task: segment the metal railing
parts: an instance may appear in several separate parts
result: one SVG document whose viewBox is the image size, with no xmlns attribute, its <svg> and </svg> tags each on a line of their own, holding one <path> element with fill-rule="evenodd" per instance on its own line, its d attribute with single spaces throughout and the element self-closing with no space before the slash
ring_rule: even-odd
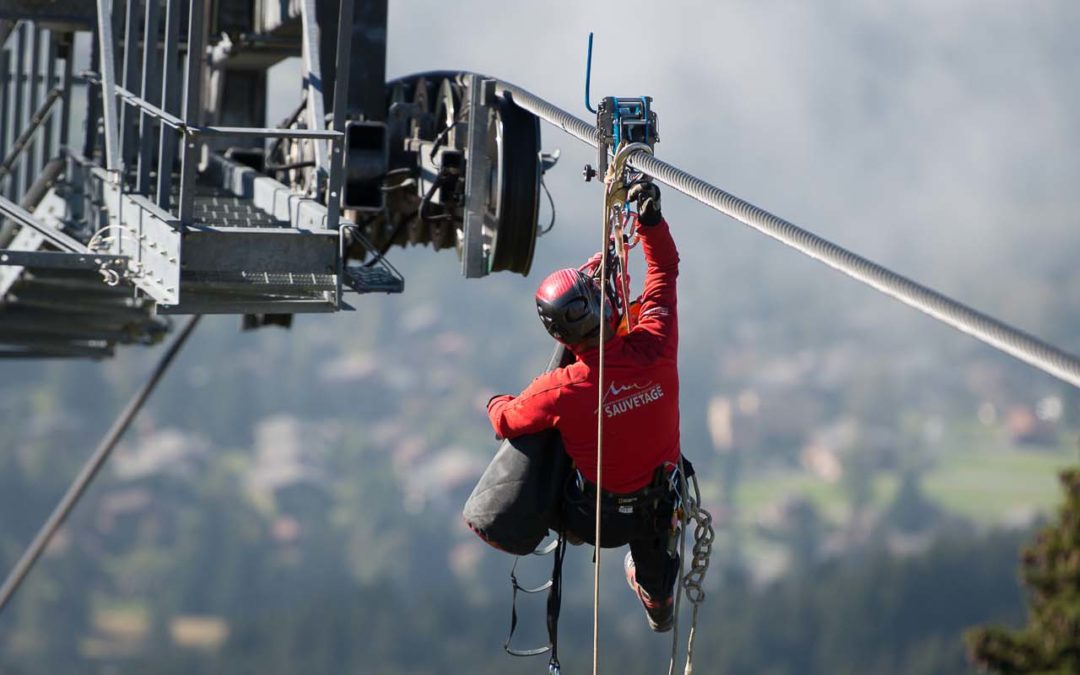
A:
<svg viewBox="0 0 1080 675">
<path fill-rule="evenodd" d="M 325 129 L 325 116 L 309 114 L 313 129 L 290 129 L 207 125 L 202 123 L 203 99 L 209 55 L 207 48 L 208 0 L 168 0 L 147 2 L 141 19 L 138 12 L 138 0 L 128 0 L 125 9 L 124 35 L 121 40 L 113 40 L 111 22 L 106 19 L 113 14 L 110 0 L 97 0 L 99 72 L 87 72 L 82 75 L 99 90 L 104 129 L 105 167 L 124 193 L 132 192 L 152 198 L 162 210 L 177 215 L 181 227 L 192 225 L 197 167 L 203 159 L 202 145 L 210 138 L 264 139 L 281 138 L 312 141 L 324 154 L 320 142 L 329 142 L 328 155 L 335 159 L 320 167 L 328 205 L 326 229 L 338 229 L 340 211 L 337 207 L 342 183 L 341 161 L 344 138 L 343 115 L 333 115 L 333 129 Z M 335 92 L 346 92 L 348 73 L 348 40 L 337 40 Z M 352 2 L 340 2 L 338 31 L 352 24 Z M 114 82 L 115 46 L 122 43 L 124 52 L 121 83 Z M 187 43 L 182 46 L 180 28 L 181 2 L 188 4 Z M 179 187 L 175 190 L 173 168 L 176 159 L 179 144 Z M 186 51 L 184 73 L 180 74 L 179 52 Z M 321 98 L 309 95 L 309 105 L 314 108 Z M 165 18 L 163 35 L 159 35 L 162 9 Z M 151 190 L 151 174 L 156 174 L 156 183 Z M 152 148 L 158 147 L 155 163 Z"/>
</svg>

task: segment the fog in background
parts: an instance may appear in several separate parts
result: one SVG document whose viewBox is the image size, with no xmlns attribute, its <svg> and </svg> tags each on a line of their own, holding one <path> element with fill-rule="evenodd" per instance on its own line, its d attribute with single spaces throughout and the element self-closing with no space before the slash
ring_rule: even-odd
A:
<svg viewBox="0 0 1080 675">
<path fill-rule="evenodd" d="M 831 240 L 1074 351 L 1080 350 L 1080 336 L 1064 333 L 1013 284 L 1014 277 L 1039 278 L 1051 271 L 1059 275 L 1040 284 L 1043 293 L 1080 299 L 1080 277 L 1067 273 L 1077 252 L 1062 241 L 1075 232 L 1080 178 L 1080 48 L 1074 36 L 1080 9 L 1075 3 L 937 2 L 836 3 L 714 2 L 644 3 L 510 3 L 467 1 L 448 6 L 437 2 L 391 2 L 387 78 L 433 69 L 473 70 L 511 81 L 588 120 L 583 100 L 586 35 L 594 30 L 593 95 L 653 95 L 662 133 L 656 153 L 663 159 Z M 785 317 L 768 313 L 768 302 L 752 308 L 739 298 L 764 285 L 774 293 L 805 295 L 821 310 L 821 323 L 838 331 L 855 320 L 874 324 L 865 339 L 884 341 L 897 333 L 955 348 L 966 339 L 792 251 L 668 189 L 663 203 L 684 257 L 681 293 L 684 334 L 700 340 L 738 312 L 763 313 L 771 331 L 783 332 Z M 563 160 L 547 179 L 559 208 L 555 233 L 539 242 L 533 280 L 526 282 L 504 276 L 462 284 L 463 295 L 475 282 L 520 286 L 520 302 L 491 309 L 499 313 L 532 314 L 528 295 L 538 272 L 574 263 L 598 247 L 597 185 L 582 182 L 579 167 L 595 159 L 592 149 L 544 124 L 544 149 L 561 148 Z M 419 264 L 445 265 L 451 275 L 455 262 L 423 255 Z"/>
<path fill-rule="evenodd" d="M 533 672 L 543 664 L 500 659 L 510 558 L 480 544 L 460 521 L 460 506 L 495 445 L 482 405 L 493 392 L 517 392 L 545 365 L 552 343 L 534 316 L 533 291 L 547 271 L 580 263 L 599 247 L 601 184 L 580 178 L 596 151 L 543 123 L 543 147 L 563 154 L 546 178 L 558 211 L 555 229 L 538 241 L 531 274 L 464 280 L 454 252 L 393 248 L 387 256 L 407 279 L 403 296 L 348 296 L 356 312 L 297 316 L 292 329 L 239 332 L 239 317 L 207 317 L 65 529 L 75 544 L 44 560 L 0 621 L 0 648 L 9 629 L 13 663 L 42 664 L 54 622 L 112 639 L 107 618 L 138 616 L 149 661 L 172 673 L 222 669 L 222 662 L 178 648 L 162 628 L 178 615 L 211 615 L 229 623 L 234 640 L 218 645 L 241 673 L 260 656 L 286 670 L 336 635 L 335 658 L 308 672 L 340 672 L 348 656 L 369 649 L 386 673 L 407 669 L 416 654 L 474 659 L 483 672 Z M 658 157 L 821 236 L 1075 353 L 1080 352 L 1080 158 L 1080 6 L 1074 2 L 928 1 L 863 3 L 699 2 L 530 2 L 390 0 L 387 79 L 430 70 L 472 70 L 511 81 L 584 119 L 585 40 L 595 31 L 591 97 L 651 95 L 660 118 Z M 763 512 L 815 482 L 822 551 L 839 530 L 849 551 L 862 545 L 858 508 L 848 519 L 846 483 L 810 475 L 799 452 L 854 425 L 865 435 L 834 448 L 845 470 L 873 454 L 866 484 L 920 462 L 939 471 L 926 480 L 940 514 L 929 535 L 948 540 L 949 517 L 993 511 L 994 496 L 966 505 L 972 484 L 1025 485 L 1005 502 L 1023 507 L 1021 526 L 1055 502 L 1054 466 L 1070 461 L 1080 410 L 1075 390 L 665 187 L 663 206 L 683 258 L 679 284 L 683 450 L 701 466 L 707 504 L 718 512 L 729 459 L 744 448 L 742 524 L 751 539 Z M 0 562 L 13 560 L 162 349 L 124 346 L 108 361 L 0 363 L 0 495 L 18 506 L 0 514 Z M 717 592 L 703 653 L 727 660 L 726 672 L 761 672 L 772 650 L 776 617 L 750 611 L 768 592 L 729 612 Z M 1014 461 L 998 410 L 1047 399 L 1066 411 L 1046 454 L 1025 454 L 1025 480 L 1013 480 L 1007 462 L 976 476 L 983 445 Z M 834 592 L 839 605 L 822 609 L 843 646 L 848 625 L 877 627 L 877 589 L 889 598 L 903 555 L 851 582 L 850 570 L 832 568 L 833 589 L 855 584 L 867 594 Z M 606 645 L 631 644 L 666 664 L 660 641 L 638 642 L 646 628 L 620 577 L 617 555 L 603 557 Z M 587 550 L 573 549 L 567 562 L 563 639 L 584 664 L 592 571 Z M 960 662 L 959 630 L 999 611 L 978 587 L 954 623 L 925 630 Z M 276 123 L 301 100 L 298 58 L 271 71 L 268 123 Z M 981 578 L 959 564 L 935 578 L 946 590 L 971 577 L 1001 589 L 1014 579 L 1015 540 Z M 292 503 L 255 489 L 283 466 L 322 478 Z M 706 420 L 717 398 L 735 406 L 735 442 L 722 449 Z M 746 550 L 750 575 L 779 577 L 754 540 Z M 56 638 L 76 664 L 90 658 L 71 640 Z M 935 652 L 914 639 L 897 648 L 931 659 Z M 915 632 L 949 612 L 924 616 L 913 609 Z M 883 650 L 894 672 L 919 672 Z M 829 655 L 834 645 L 815 633 L 810 645 Z M 976 524 L 990 527 L 1008 520 L 995 511 Z M 816 628 L 808 621 L 784 623 L 793 633 Z M 741 632 L 740 649 L 728 649 L 729 629 Z M 708 581 L 710 593 L 720 585 L 719 559 Z M 980 560 L 974 547 L 955 554 L 960 561 Z M 120 528 L 103 527 L 127 503 Z"/>
</svg>

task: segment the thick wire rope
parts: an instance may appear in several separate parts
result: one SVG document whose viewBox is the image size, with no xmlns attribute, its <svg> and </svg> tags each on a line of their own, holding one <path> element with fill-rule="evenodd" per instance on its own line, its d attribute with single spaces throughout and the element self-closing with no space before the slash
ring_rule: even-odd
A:
<svg viewBox="0 0 1080 675">
<path fill-rule="evenodd" d="M 636 152 L 629 159 L 630 166 L 731 217 L 900 301 L 989 345 L 1072 385 L 1080 387 L 1080 358 L 990 316 L 976 310 L 826 240 L 654 157 L 646 152 Z M 599 142 L 598 130 L 590 124 L 514 85 L 499 81 L 496 90 L 509 96 L 517 105 L 595 148 Z"/>
<path fill-rule="evenodd" d="M 120 439 L 143 406 L 198 323 L 201 316 L 195 315 L 188 322 L 163 355 L 148 379 L 136 393 L 113 424 L 92 455 L 84 465 L 75 479 L 0 588 L 0 613 L 4 609 L 31 569 L 103 465 Z"/>
</svg>

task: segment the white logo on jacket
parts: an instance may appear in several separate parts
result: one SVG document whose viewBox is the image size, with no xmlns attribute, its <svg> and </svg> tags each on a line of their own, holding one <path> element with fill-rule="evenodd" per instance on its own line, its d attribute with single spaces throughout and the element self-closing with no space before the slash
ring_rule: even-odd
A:
<svg viewBox="0 0 1080 675">
<path fill-rule="evenodd" d="M 611 418 L 632 410 L 648 405 L 663 397 L 664 393 L 660 384 L 654 384 L 651 380 L 643 383 L 635 382 L 621 385 L 612 381 L 605 393 L 603 409 L 606 417 Z"/>
</svg>

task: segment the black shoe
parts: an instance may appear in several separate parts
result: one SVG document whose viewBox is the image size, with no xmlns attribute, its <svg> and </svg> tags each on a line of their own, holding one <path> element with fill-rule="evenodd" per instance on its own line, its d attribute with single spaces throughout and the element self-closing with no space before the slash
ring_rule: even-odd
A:
<svg viewBox="0 0 1080 675">
<path fill-rule="evenodd" d="M 655 600 L 636 582 L 636 566 L 631 553 L 629 551 L 624 558 L 624 568 L 628 584 L 643 604 L 650 628 L 655 632 L 669 632 L 672 628 L 674 618 L 673 595 L 660 599 Z"/>
</svg>

